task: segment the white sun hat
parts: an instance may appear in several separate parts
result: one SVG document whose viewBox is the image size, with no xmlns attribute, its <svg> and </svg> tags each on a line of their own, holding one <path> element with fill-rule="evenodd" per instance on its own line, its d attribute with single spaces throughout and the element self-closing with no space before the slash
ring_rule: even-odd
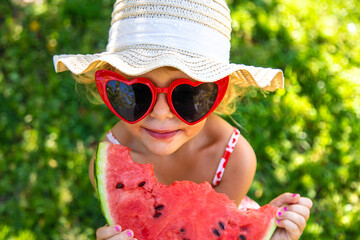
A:
<svg viewBox="0 0 360 240">
<path fill-rule="evenodd" d="M 212 82 L 229 75 L 237 80 L 242 87 L 256 86 L 266 90 L 273 91 L 279 88 L 283 88 L 284 81 L 282 71 L 278 69 L 256 67 L 229 63 L 230 53 L 231 18 L 229 9 L 226 4 L 225 0 L 117 0 L 114 5 L 107 47 L 105 52 L 95 54 L 77 55 L 54 55 L 54 62 L 56 73 L 69 70 L 77 76 L 110 66 L 130 76 L 135 76 L 143 74 L 160 67 L 173 67 L 179 69 L 195 80 L 206 82 Z"/>
</svg>

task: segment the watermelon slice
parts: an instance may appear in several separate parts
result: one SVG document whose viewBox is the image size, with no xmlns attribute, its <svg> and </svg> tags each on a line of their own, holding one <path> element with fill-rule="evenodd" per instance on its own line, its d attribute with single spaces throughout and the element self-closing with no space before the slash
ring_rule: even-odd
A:
<svg viewBox="0 0 360 240">
<path fill-rule="evenodd" d="M 101 142 L 99 146 L 95 162 L 95 168 L 96 184 L 100 201 L 104 215 L 109 225 L 118 224 L 124 228 L 133 230 L 136 238 L 140 240 L 208 240 L 216 239 L 227 240 L 239 239 L 244 240 L 257 240 L 270 239 L 275 228 L 275 215 L 278 209 L 267 204 L 259 209 L 237 209 L 236 205 L 226 195 L 215 192 L 209 183 L 198 184 L 188 181 L 178 181 L 168 186 L 158 182 L 155 178 L 152 164 L 139 164 L 134 162 L 130 155 L 130 148 L 106 142 Z"/>
</svg>

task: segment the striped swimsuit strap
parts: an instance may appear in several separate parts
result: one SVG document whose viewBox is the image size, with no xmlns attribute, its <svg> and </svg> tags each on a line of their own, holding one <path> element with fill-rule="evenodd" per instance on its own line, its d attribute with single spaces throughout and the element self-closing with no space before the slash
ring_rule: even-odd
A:
<svg viewBox="0 0 360 240">
<path fill-rule="evenodd" d="M 238 129 L 234 128 L 234 131 L 228 143 L 224 153 L 221 159 L 212 182 L 212 186 L 214 187 L 218 185 L 221 181 L 222 178 L 227 164 L 231 154 L 233 151 L 235 146 L 238 141 L 240 135 L 240 131 Z"/>
</svg>

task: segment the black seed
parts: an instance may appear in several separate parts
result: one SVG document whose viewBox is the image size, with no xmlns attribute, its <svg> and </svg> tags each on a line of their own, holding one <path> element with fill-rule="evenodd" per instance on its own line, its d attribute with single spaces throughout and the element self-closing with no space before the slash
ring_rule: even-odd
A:
<svg viewBox="0 0 360 240">
<path fill-rule="evenodd" d="M 121 183 L 119 183 L 116 185 L 116 189 L 120 189 L 124 187 L 125 186 Z"/>
<path fill-rule="evenodd" d="M 161 216 L 163 214 L 161 213 L 155 213 L 154 218 L 157 218 Z"/>
<path fill-rule="evenodd" d="M 225 225 L 221 222 L 219 222 L 219 225 L 222 230 L 225 230 Z"/>
<path fill-rule="evenodd" d="M 246 237 L 243 235 L 241 235 L 240 234 L 239 239 L 244 240 L 246 240 Z"/>
<path fill-rule="evenodd" d="M 215 235 L 220 237 L 220 233 L 217 229 L 213 229 L 213 232 Z"/>
<path fill-rule="evenodd" d="M 185 232 L 186 230 L 183 228 L 180 229 L 181 232 Z"/>
<path fill-rule="evenodd" d="M 143 187 L 146 183 L 145 181 L 142 182 L 138 184 L 139 187 Z"/>
<path fill-rule="evenodd" d="M 155 210 L 162 210 L 164 207 L 164 205 L 159 205 L 155 207 Z"/>
</svg>

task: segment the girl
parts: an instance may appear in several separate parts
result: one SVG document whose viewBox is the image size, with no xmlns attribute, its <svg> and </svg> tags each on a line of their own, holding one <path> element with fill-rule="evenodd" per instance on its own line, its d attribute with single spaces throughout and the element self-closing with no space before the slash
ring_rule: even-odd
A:
<svg viewBox="0 0 360 240">
<path fill-rule="evenodd" d="M 70 70 L 80 83 L 92 84 L 96 83 L 98 94 L 113 113 L 121 119 L 107 134 L 103 141 L 110 141 L 131 148 L 133 160 L 139 163 L 152 163 L 158 180 L 165 184 L 170 184 L 176 180 L 188 180 L 199 183 L 209 181 L 217 192 L 225 193 L 241 207 L 254 207 L 254 202 L 246 196 L 254 177 L 256 166 L 256 159 L 253 149 L 240 133 L 213 112 L 230 113 L 231 104 L 239 95 L 239 91 L 251 85 L 272 91 L 283 87 L 283 76 L 281 70 L 255 67 L 229 63 L 231 22 L 229 10 L 224 0 L 117 0 L 114 7 L 106 52 L 90 55 L 60 55 L 54 57 L 56 72 Z M 310 214 L 311 200 L 298 194 L 284 193 L 269 203 L 281 208 L 277 216 L 277 229 L 271 239 L 295 240 L 300 238 Z M 133 232 L 116 225 L 99 228 L 96 233 L 97 239 L 134 239 Z M 93 184 L 93 158 L 90 163 L 89 174 Z"/>
</svg>

